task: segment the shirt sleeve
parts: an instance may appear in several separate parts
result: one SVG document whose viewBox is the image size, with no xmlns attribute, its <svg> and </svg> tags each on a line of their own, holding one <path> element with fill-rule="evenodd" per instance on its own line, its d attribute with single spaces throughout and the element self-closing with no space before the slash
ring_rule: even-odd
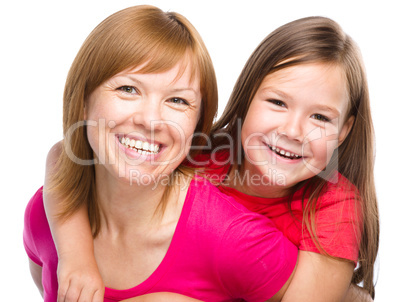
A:
<svg viewBox="0 0 402 302">
<path fill-rule="evenodd" d="M 316 230 L 319 243 L 326 253 L 332 256 L 347 259 L 356 263 L 358 259 L 358 255 L 361 236 L 362 219 L 360 203 L 360 198 L 353 185 L 336 186 L 338 187 L 327 190 L 317 201 L 316 224 Z M 300 249 L 308 251 L 321 252 L 316 246 L 314 241 L 305 227 L 302 234 Z"/>
<path fill-rule="evenodd" d="M 223 286 L 234 299 L 243 299 L 247 301 L 265 301 L 270 298 L 281 289 L 288 279 L 293 271 L 296 263 L 298 250 L 274 225 L 267 217 L 253 213 L 247 213 L 235 219 L 227 230 L 222 240 L 219 254 L 217 261 L 218 270 Z"/>
<path fill-rule="evenodd" d="M 40 266 L 43 266 L 43 264 L 39 257 L 39 254 L 35 244 L 33 233 L 33 228 L 35 225 L 35 209 L 34 205 L 37 201 L 42 199 L 42 188 L 40 188 L 30 200 L 26 208 L 24 218 L 24 222 L 23 239 L 24 247 L 29 258 L 35 263 Z"/>
</svg>

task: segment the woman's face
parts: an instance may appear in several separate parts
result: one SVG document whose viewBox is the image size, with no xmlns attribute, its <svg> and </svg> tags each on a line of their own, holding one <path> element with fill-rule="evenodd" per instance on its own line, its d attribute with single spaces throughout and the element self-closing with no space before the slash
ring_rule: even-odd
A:
<svg viewBox="0 0 402 302">
<path fill-rule="evenodd" d="M 141 66 L 132 70 L 126 70 L 114 76 L 95 89 L 86 102 L 85 111 L 85 117 L 88 125 L 87 129 L 88 139 L 98 163 L 97 168 L 100 172 L 118 179 L 135 184 L 145 185 L 158 181 L 158 177 L 168 176 L 183 160 L 187 154 L 191 145 L 192 136 L 200 116 L 201 100 L 199 77 L 195 76 L 191 81 L 191 66 L 181 65 L 187 62 L 179 62 L 176 66 L 165 72 L 150 74 L 137 73 Z M 186 67 L 183 72 L 182 66 Z"/>
<path fill-rule="evenodd" d="M 242 144 L 245 151 L 245 167 L 255 174 L 259 175 L 261 184 L 266 184 L 284 189 L 292 186 L 317 174 L 326 167 L 335 150 L 345 138 L 353 122 L 353 118 L 346 120 L 346 116 L 348 108 L 348 95 L 344 75 L 340 67 L 318 63 L 312 63 L 283 69 L 265 77 L 250 105 L 249 109 L 242 128 Z"/>
</svg>

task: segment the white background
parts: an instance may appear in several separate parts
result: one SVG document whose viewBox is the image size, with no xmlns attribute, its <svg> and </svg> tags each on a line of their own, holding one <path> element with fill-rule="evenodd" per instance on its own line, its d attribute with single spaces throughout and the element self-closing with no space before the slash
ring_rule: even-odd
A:
<svg viewBox="0 0 402 302">
<path fill-rule="evenodd" d="M 82 43 L 91 30 L 107 16 L 125 7 L 144 3 L 153 4 L 165 10 L 177 11 L 187 17 L 199 31 L 209 50 L 217 72 L 220 101 L 220 114 L 225 105 L 235 81 L 249 55 L 264 37 L 278 26 L 298 18 L 314 15 L 326 16 L 335 19 L 360 45 L 367 69 L 376 133 L 377 154 L 375 171 L 381 222 L 380 252 L 377 267 L 377 301 L 394 301 L 399 300 L 402 265 L 399 258 L 402 254 L 400 241 L 402 202 L 399 191 L 401 168 L 400 150 L 402 110 L 401 86 L 402 22 L 402 11 L 398 6 L 398 1 L 239 1 L 127 1 L 32 1 L 24 0 L 0 4 L 0 66 L 1 178 L 0 247 L 1 265 L 0 301 L 42 301 L 29 274 L 27 257 L 22 243 L 23 216 L 26 203 L 43 182 L 45 160 L 48 149 L 57 141 L 62 139 L 62 96 L 64 83 L 69 67 Z"/>
</svg>

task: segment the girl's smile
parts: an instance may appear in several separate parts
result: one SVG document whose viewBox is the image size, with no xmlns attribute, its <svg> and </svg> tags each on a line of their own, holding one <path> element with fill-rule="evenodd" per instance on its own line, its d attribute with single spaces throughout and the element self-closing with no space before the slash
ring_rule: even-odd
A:
<svg viewBox="0 0 402 302">
<path fill-rule="evenodd" d="M 285 195 L 288 189 L 299 182 L 316 175 L 325 168 L 337 148 L 346 137 L 353 123 L 353 118 L 345 121 L 349 104 L 344 75 L 340 67 L 321 63 L 310 63 L 283 69 L 268 75 L 264 78 L 251 103 L 242 128 L 242 143 L 245 153 L 245 159 L 244 168 L 255 174 L 268 178 L 272 171 L 283 176 L 285 180 L 284 184 L 273 184 L 274 187 L 282 187 L 280 195 Z M 270 190 L 275 189 L 264 186 L 255 186 L 255 190 Z"/>
</svg>

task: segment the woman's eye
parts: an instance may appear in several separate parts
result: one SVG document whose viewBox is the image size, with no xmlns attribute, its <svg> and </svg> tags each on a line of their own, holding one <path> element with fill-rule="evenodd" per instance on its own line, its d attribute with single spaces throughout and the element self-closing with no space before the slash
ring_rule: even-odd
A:
<svg viewBox="0 0 402 302">
<path fill-rule="evenodd" d="M 319 114 L 313 114 L 312 117 L 314 119 L 325 122 L 329 122 L 330 120 L 330 119 L 323 115 Z"/>
<path fill-rule="evenodd" d="M 120 90 L 126 93 L 133 94 L 137 94 L 138 92 L 136 88 L 132 86 L 122 86 L 117 89 Z"/>
<path fill-rule="evenodd" d="M 170 102 L 174 104 L 183 105 L 189 105 L 189 103 L 185 100 L 181 98 L 174 97 L 174 98 L 169 99 L 169 103 Z"/>
<path fill-rule="evenodd" d="M 268 101 L 273 104 L 278 106 L 285 107 L 286 107 L 285 103 L 282 101 L 274 99 L 269 99 Z"/>
</svg>

